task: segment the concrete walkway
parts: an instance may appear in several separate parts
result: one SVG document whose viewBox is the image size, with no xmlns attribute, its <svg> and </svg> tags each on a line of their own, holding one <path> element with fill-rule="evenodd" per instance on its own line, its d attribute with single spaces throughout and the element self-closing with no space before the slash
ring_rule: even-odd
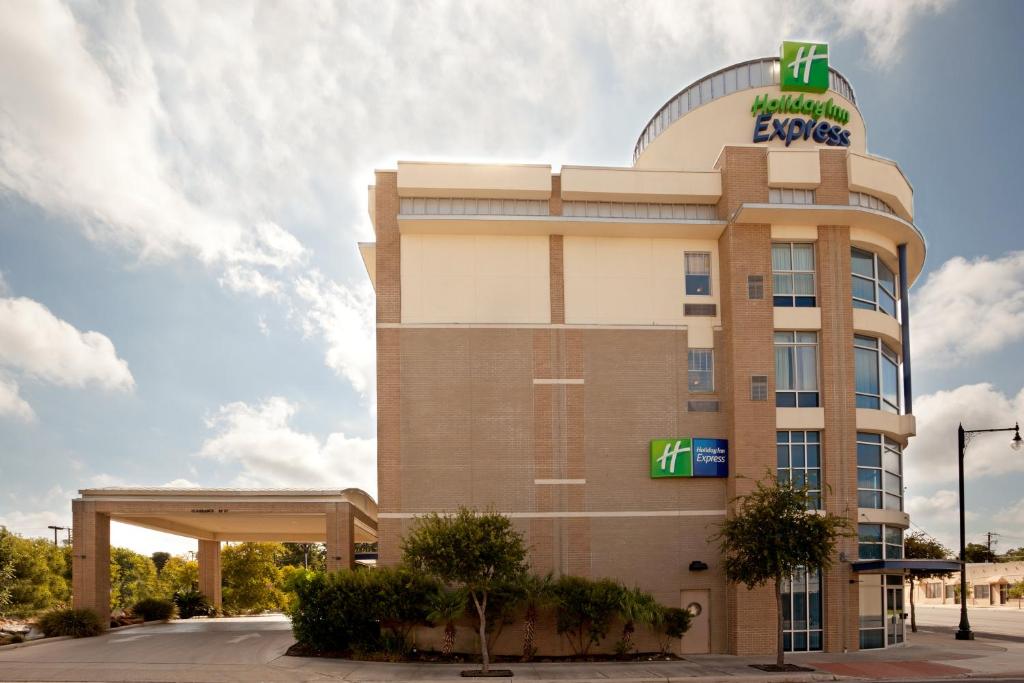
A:
<svg viewBox="0 0 1024 683">
<path fill-rule="evenodd" d="M 0 648 L 0 681 L 323 681 L 340 680 L 356 683 L 411 681 L 459 681 L 459 672 L 472 665 L 396 664 L 282 656 L 293 641 L 287 618 L 274 616 L 173 622 L 106 634 L 97 638 L 51 642 L 16 649 Z M 980 640 L 962 643 L 943 633 L 919 633 L 907 647 L 847 654 L 802 653 L 787 656 L 787 661 L 815 668 L 815 672 L 806 674 L 767 674 L 751 668 L 750 663 L 769 663 L 772 657 L 746 658 L 717 655 L 692 656 L 679 662 L 555 664 L 500 664 L 514 671 L 514 679 L 532 683 L 593 681 L 635 683 L 687 681 L 811 681 L 853 677 L 872 680 L 892 678 L 915 679 L 1024 674 L 1024 644 Z"/>
</svg>

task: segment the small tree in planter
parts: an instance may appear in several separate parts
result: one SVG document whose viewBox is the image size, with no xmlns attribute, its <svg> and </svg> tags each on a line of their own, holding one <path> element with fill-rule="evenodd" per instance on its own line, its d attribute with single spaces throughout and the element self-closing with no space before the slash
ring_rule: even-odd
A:
<svg viewBox="0 0 1024 683">
<path fill-rule="evenodd" d="M 798 571 L 820 571 L 831 567 L 838 537 L 849 534 L 847 519 L 826 512 L 808 511 L 807 488 L 795 488 L 791 482 L 782 483 L 770 476 L 756 484 L 755 490 L 735 500 L 736 512 L 722 524 L 714 538 L 720 541 L 727 580 L 753 589 L 773 581 L 777 608 L 777 669 L 784 670 L 782 583 Z"/>
<path fill-rule="evenodd" d="M 452 654 L 457 631 L 455 621 L 465 613 L 467 605 L 467 596 L 462 590 L 448 591 L 442 590 L 435 594 L 431 602 L 431 609 L 427 618 L 434 625 L 444 624 L 444 637 L 442 647 L 442 655 L 449 658 Z"/>
<path fill-rule="evenodd" d="M 617 652 L 621 655 L 625 655 L 634 650 L 633 636 L 635 632 L 637 624 L 655 625 L 663 614 L 660 606 L 651 594 L 636 588 L 623 590 L 620 598 L 619 613 L 624 622 L 621 639 L 616 645 Z"/>
<path fill-rule="evenodd" d="M 653 626 L 657 635 L 661 654 L 666 656 L 671 650 L 672 642 L 681 638 L 689 629 L 693 616 L 690 611 L 680 608 L 665 608 L 661 606 L 655 614 Z"/>
<path fill-rule="evenodd" d="M 490 592 L 500 586 L 520 581 L 527 571 L 526 550 L 522 538 L 513 528 L 508 518 L 495 512 L 481 513 L 462 507 L 455 515 L 445 516 L 434 513 L 421 518 L 403 542 L 404 561 L 410 566 L 429 574 L 444 583 L 462 588 L 471 598 L 479 619 L 479 635 L 482 663 L 481 672 L 486 675 L 491 671 L 487 642 L 487 609 Z"/>
<path fill-rule="evenodd" d="M 550 573 L 544 576 L 530 575 L 525 576 L 522 583 L 522 599 L 525 606 L 523 632 L 523 642 L 522 655 L 524 662 L 532 659 L 536 651 L 535 643 L 536 625 L 541 607 L 552 601 L 552 576 Z"/>
<path fill-rule="evenodd" d="M 565 635 L 575 655 L 579 657 L 586 657 L 589 653 L 591 646 L 599 644 L 607 635 L 611 622 L 619 613 L 622 601 L 623 587 L 616 582 L 608 579 L 593 581 L 577 576 L 563 576 L 553 583 L 553 587 L 556 609 L 556 629 L 559 634 Z"/>
<path fill-rule="evenodd" d="M 1011 599 L 1018 599 L 1018 609 L 1021 609 L 1021 603 L 1024 598 L 1024 579 L 1011 586 L 1008 590 L 1008 597 Z"/>
</svg>

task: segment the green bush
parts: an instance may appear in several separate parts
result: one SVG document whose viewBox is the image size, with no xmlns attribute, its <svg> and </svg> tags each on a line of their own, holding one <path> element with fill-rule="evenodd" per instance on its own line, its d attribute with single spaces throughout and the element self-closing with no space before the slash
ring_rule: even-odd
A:
<svg viewBox="0 0 1024 683">
<path fill-rule="evenodd" d="M 592 580 L 575 576 L 563 576 L 553 583 L 552 592 L 556 609 L 556 630 L 561 635 L 565 635 L 576 656 L 587 656 L 592 645 L 598 645 L 606 637 L 612 621 L 619 613 L 623 598 L 624 588 L 616 582 L 608 579 Z"/>
<path fill-rule="evenodd" d="M 217 610 L 202 592 L 193 589 L 191 590 L 176 592 L 173 596 L 172 600 L 178 611 L 179 618 L 184 619 L 189 619 L 198 616 L 203 616 L 208 617 L 216 615 Z"/>
<path fill-rule="evenodd" d="M 306 572 L 293 578 L 296 601 L 291 613 L 294 634 L 298 641 L 318 651 L 351 652 L 385 651 L 398 656 L 407 649 L 408 633 L 414 626 L 426 623 L 432 597 L 439 589 L 438 584 L 420 574 L 403 569 L 380 568 L 370 571 L 343 571 L 330 573 Z"/>
<path fill-rule="evenodd" d="M 662 653 L 666 653 L 670 650 L 672 641 L 681 638 L 690 627 L 692 615 L 688 610 L 679 608 L 662 608 L 655 627 Z"/>
<path fill-rule="evenodd" d="M 102 633 L 106 626 L 96 612 L 90 609 L 56 609 L 43 614 L 38 621 L 38 625 L 46 637 L 67 636 L 72 636 L 76 638 L 96 636 Z"/>
<path fill-rule="evenodd" d="M 165 621 L 174 617 L 176 607 L 174 603 L 168 600 L 153 598 L 148 598 L 139 601 L 132 606 L 131 611 L 135 616 L 141 618 L 145 621 Z"/>
</svg>

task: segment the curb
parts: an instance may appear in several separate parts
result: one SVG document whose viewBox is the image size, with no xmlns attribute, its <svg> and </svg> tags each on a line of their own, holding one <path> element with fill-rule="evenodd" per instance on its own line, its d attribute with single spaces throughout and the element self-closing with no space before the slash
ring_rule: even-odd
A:
<svg viewBox="0 0 1024 683">
<path fill-rule="evenodd" d="M 609 677 L 600 679 L 602 683 L 763 683 L 767 681 L 781 683 L 805 683 L 821 681 L 831 681 L 850 680 L 850 678 L 828 673 L 785 674 L 767 674 L 735 675 L 721 674 L 706 676 L 683 676 L 620 678 Z M 590 680 L 585 677 L 578 679 L 536 679 L 530 678 L 528 683 L 566 683 L 571 680 L 577 683 Z M 417 678 L 416 683 L 452 683 L 452 677 L 435 679 L 427 678 Z M 516 681 L 516 676 L 496 679 L 502 681 Z"/>
<path fill-rule="evenodd" d="M 27 647 L 76 639 L 74 636 L 61 636 L 57 637 L 47 637 L 37 638 L 19 643 L 13 643 L 0 646 L 0 652 L 8 650 L 13 650 Z M 114 633 L 119 633 L 125 630 L 129 630 L 155 624 L 169 623 L 165 621 L 150 621 L 141 623 L 125 625 L 111 629 L 111 628 L 106 629 L 100 636 Z M 83 638 L 76 638 L 80 640 Z"/>
</svg>

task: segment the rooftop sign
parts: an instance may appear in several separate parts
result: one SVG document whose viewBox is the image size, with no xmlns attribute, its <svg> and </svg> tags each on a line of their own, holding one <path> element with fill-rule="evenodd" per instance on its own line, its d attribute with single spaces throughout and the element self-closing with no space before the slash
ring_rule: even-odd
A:
<svg viewBox="0 0 1024 683">
<path fill-rule="evenodd" d="M 781 47 L 780 80 L 780 89 L 784 91 L 795 91 L 821 93 L 829 89 L 828 45 L 823 43 L 812 43 L 784 41 Z"/>
</svg>

